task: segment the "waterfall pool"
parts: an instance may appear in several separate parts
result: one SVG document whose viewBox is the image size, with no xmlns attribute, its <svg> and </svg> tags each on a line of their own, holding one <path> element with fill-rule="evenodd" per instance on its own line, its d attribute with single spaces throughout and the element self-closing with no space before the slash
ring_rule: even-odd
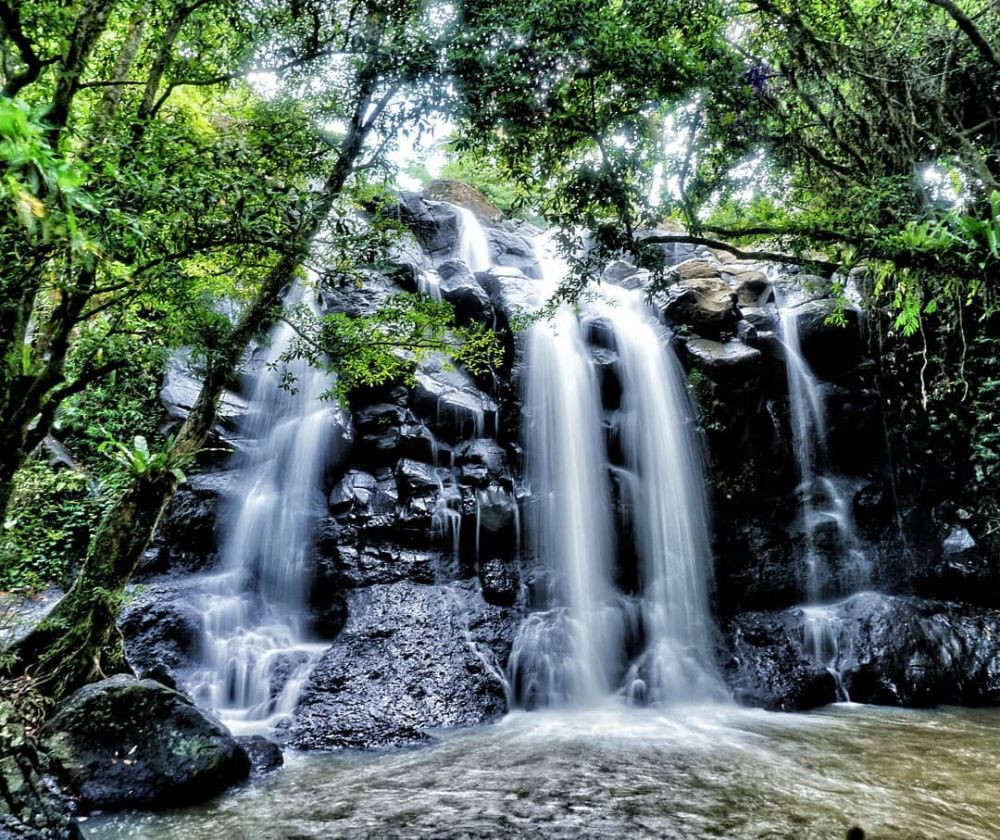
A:
<svg viewBox="0 0 1000 840">
<path fill-rule="evenodd" d="M 621 838 L 844 838 L 851 827 L 860 826 L 868 838 L 983 838 L 1000 836 L 1000 709 L 905 710 L 842 704 L 803 714 L 769 713 L 723 705 L 630 710 L 616 705 L 588 711 L 513 713 L 495 726 L 445 733 L 431 746 L 370 753 L 286 754 L 286 767 L 199 807 L 159 813 L 91 817 L 82 824 L 89 839 L 208 840 L 255 838 Z"/>
</svg>

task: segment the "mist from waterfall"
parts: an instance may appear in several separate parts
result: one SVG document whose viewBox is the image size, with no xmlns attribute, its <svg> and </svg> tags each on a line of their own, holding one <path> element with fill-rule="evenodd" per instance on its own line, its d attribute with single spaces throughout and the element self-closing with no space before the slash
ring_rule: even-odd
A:
<svg viewBox="0 0 1000 840">
<path fill-rule="evenodd" d="M 332 384 L 329 374 L 303 360 L 280 361 L 296 334 L 290 324 L 283 320 L 272 329 L 249 401 L 250 410 L 241 433 L 250 443 L 248 450 L 233 456 L 232 468 L 240 473 L 237 496 L 220 518 L 221 572 L 210 577 L 203 605 L 203 665 L 192 682 L 192 694 L 240 729 L 263 728 L 293 710 L 304 681 L 324 645 L 312 639 L 309 623 L 308 595 L 312 572 L 312 554 L 316 525 L 325 512 L 324 473 L 347 421 L 336 406 L 321 398 Z M 285 297 L 285 308 L 301 305 L 316 310 L 313 291 L 297 283 Z"/>
<path fill-rule="evenodd" d="M 582 318 L 567 304 L 529 328 L 524 345 L 523 437 L 529 486 L 528 547 L 546 582 L 542 608 L 527 615 L 515 640 L 509 667 L 514 696 L 523 707 L 595 704 L 618 690 L 631 702 L 656 703 L 718 699 L 726 695 L 713 665 L 712 626 L 707 595 L 711 563 L 703 469 L 683 373 L 653 312 L 645 305 L 640 292 L 613 288 L 602 291 L 596 300 L 582 304 Z M 611 325 L 623 389 L 622 404 L 613 421 L 627 456 L 628 502 L 641 565 L 641 591 L 637 598 L 620 592 L 613 583 L 616 554 L 604 410 L 594 361 L 583 335 L 587 320 L 597 317 Z M 542 306 L 565 276 L 567 267 L 544 241 L 537 245 L 544 280 L 537 283 L 537 301 Z M 629 647 L 645 644 L 630 666 Z"/>
</svg>

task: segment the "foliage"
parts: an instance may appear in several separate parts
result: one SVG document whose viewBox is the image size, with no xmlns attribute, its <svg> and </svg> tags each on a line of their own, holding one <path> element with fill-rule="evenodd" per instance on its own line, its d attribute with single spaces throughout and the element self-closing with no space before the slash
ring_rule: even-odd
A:
<svg viewBox="0 0 1000 840">
<path fill-rule="evenodd" d="M 53 468 L 43 461 L 36 459 L 18 473 L 9 513 L 0 536 L 0 590 L 25 592 L 43 588 L 53 582 L 65 583 L 68 573 L 79 561 L 86 547 L 90 532 L 101 512 L 100 502 L 93 492 L 92 479 L 81 471 L 58 466 Z"/>
<path fill-rule="evenodd" d="M 299 338 L 279 362 L 284 363 L 295 358 L 307 358 L 311 364 L 329 368 L 337 375 L 336 383 L 330 395 L 344 401 L 356 389 L 400 381 L 412 383 L 412 375 L 417 363 L 433 355 L 440 354 L 463 366 L 474 375 L 487 374 L 502 363 L 503 351 L 495 333 L 479 324 L 456 326 L 451 304 L 409 294 L 398 294 L 387 299 L 372 315 L 360 317 L 337 313 L 317 319 L 302 309 L 293 314 L 293 321 Z"/>
</svg>

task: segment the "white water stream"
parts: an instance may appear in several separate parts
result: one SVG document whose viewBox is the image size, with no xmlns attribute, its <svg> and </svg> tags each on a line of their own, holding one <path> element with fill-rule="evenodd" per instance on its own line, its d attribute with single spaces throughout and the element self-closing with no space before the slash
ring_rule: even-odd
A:
<svg viewBox="0 0 1000 840">
<path fill-rule="evenodd" d="M 240 473 L 237 499 L 221 518 L 221 572 L 208 577 L 203 602 L 203 664 L 192 681 L 192 695 L 202 704 L 213 708 L 232 728 L 245 731 L 267 728 L 293 710 L 303 683 L 325 645 L 313 638 L 309 626 L 308 593 L 312 572 L 312 552 L 316 522 L 325 514 L 323 475 L 346 419 L 334 403 L 320 399 L 332 384 L 328 375 L 301 359 L 287 364 L 278 361 L 294 338 L 293 326 L 283 321 L 273 328 L 250 398 L 250 409 L 242 434 L 253 447 L 234 456 L 233 468 Z M 285 307 L 301 304 L 315 308 L 312 292 L 299 283 L 286 296 Z M 282 387 L 282 376 L 287 373 L 295 380 L 291 387 Z"/>
<path fill-rule="evenodd" d="M 713 664 L 708 590 L 711 561 L 702 462 L 683 373 L 654 314 L 644 304 L 640 292 L 611 288 L 603 290 L 598 300 L 582 305 L 584 319 L 599 318 L 611 325 L 623 395 L 616 422 L 628 463 L 629 503 L 641 566 L 638 602 L 615 588 L 611 580 L 616 551 L 603 411 L 594 363 L 577 312 L 565 305 L 530 328 L 526 339 L 523 431 L 531 504 L 528 527 L 530 555 L 547 570 L 546 608 L 529 614 L 515 640 L 509 668 L 514 695 L 523 706 L 592 705 L 618 689 L 631 701 L 659 703 L 716 699 L 726 696 Z M 537 286 L 541 304 L 565 277 L 566 265 L 552 255 L 551 242 L 539 247 L 544 280 Z M 645 640 L 644 651 L 630 664 L 626 645 L 633 636 Z"/>
</svg>

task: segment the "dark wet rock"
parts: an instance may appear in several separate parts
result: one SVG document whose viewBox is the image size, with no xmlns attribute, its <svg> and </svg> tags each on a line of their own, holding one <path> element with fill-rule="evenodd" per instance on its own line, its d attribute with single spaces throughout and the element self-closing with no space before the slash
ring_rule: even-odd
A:
<svg viewBox="0 0 1000 840">
<path fill-rule="evenodd" d="M 932 597 L 953 599 L 985 606 L 1000 607 L 1000 564 L 983 551 L 966 528 L 960 527 L 950 532 L 942 541 L 940 551 L 933 554 L 925 570 L 917 578 L 918 591 Z"/>
<path fill-rule="evenodd" d="M 501 475 L 507 471 L 507 460 L 505 450 L 493 438 L 478 438 L 464 442 L 455 449 L 455 464 L 460 467 L 474 464 L 484 466 L 492 475 Z"/>
<path fill-rule="evenodd" d="M 541 277 L 541 270 L 530 238 L 518 232 L 514 232 L 500 228 L 493 228 L 486 231 L 493 261 L 498 266 L 516 269 L 524 273 L 526 277 L 537 278 Z"/>
<path fill-rule="evenodd" d="M 516 323 L 518 319 L 535 311 L 545 300 L 540 300 L 537 281 L 530 279 L 521 271 L 515 268 L 503 267 L 493 267 L 489 271 L 477 273 L 477 279 L 489 296 L 494 309 L 502 315 L 508 324 Z"/>
<path fill-rule="evenodd" d="M 177 490 L 160 519 L 153 544 L 161 549 L 157 554 L 147 557 L 140 568 L 141 572 L 147 575 L 179 570 L 196 571 L 212 565 L 217 558 L 218 538 L 217 526 L 220 509 L 234 496 L 238 488 L 238 475 L 234 470 L 191 475 Z"/>
<path fill-rule="evenodd" d="M 736 304 L 737 294 L 709 268 L 705 260 L 693 260 L 675 268 L 676 271 L 692 263 L 697 264 L 697 270 L 691 269 L 687 272 L 690 276 L 678 282 L 667 289 L 662 307 L 663 313 L 668 322 L 675 327 L 685 327 L 704 337 L 717 337 L 723 333 L 733 331 L 740 317 Z"/>
<path fill-rule="evenodd" d="M 0 840 L 78 840 L 82 837 L 74 817 L 76 810 L 75 803 L 61 791 L 52 777 L 49 758 L 28 734 L 23 722 L 12 704 L 0 698 Z"/>
<path fill-rule="evenodd" d="M 453 441 L 483 436 L 496 429 L 497 404 L 488 396 L 477 388 L 471 376 L 460 369 L 450 368 L 445 360 L 428 360 L 415 375 L 416 386 L 411 399 L 414 412 L 426 420 L 427 424 L 435 433 Z"/>
<path fill-rule="evenodd" d="M 614 411 L 620 407 L 623 393 L 623 387 L 619 372 L 619 355 L 613 351 L 595 347 L 590 354 L 592 363 L 596 372 L 600 389 L 602 406 L 608 411 Z"/>
<path fill-rule="evenodd" d="M 816 299 L 799 305 L 793 310 L 799 335 L 799 341 L 802 354 L 816 375 L 823 379 L 837 378 L 861 362 L 864 347 L 860 313 L 856 308 L 848 307 L 843 310 L 844 324 L 828 323 L 828 319 L 838 312 L 836 300 L 828 299 Z"/>
<path fill-rule="evenodd" d="M 780 525 L 764 521 L 751 520 L 740 523 L 718 535 L 715 549 L 717 597 L 720 610 L 725 614 L 751 609 L 770 609 L 784 607 L 794 603 L 797 599 L 800 574 L 793 553 L 793 546 L 786 529 Z"/>
<path fill-rule="evenodd" d="M 755 389 L 759 382 L 762 357 L 760 351 L 737 340 L 718 341 L 702 338 L 693 338 L 684 343 L 691 366 L 699 370 L 715 382 L 743 389 Z"/>
<path fill-rule="evenodd" d="M 341 546 L 339 560 L 339 578 L 341 586 L 348 588 L 358 588 L 409 580 L 420 583 L 432 583 L 435 578 L 435 570 L 440 562 L 440 551 L 411 549 L 391 544 L 376 545 Z"/>
<path fill-rule="evenodd" d="M 476 491 L 475 498 L 476 511 L 475 520 L 483 539 L 489 539 L 493 540 L 500 536 L 512 538 L 516 515 L 516 503 L 511 493 L 497 485 Z"/>
<path fill-rule="evenodd" d="M 516 564 L 511 558 L 491 557 L 479 562 L 479 577 L 482 589 L 483 598 L 490 604 L 507 607 L 512 606 L 516 601 L 519 589 L 519 578 Z"/>
<path fill-rule="evenodd" d="M 438 268 L 440 279 L 439 287 L 442 299 L 454 307 L 457 322 L 475 321 L 488 324 L 492 317 L 492 305 L 489 297 L 467 265 L 462 260 L 454 259 L 442 263 Z"/>
<path fill-rule="evenodd" d="M 350 619 L 334 644 L 315 667 L 294 716 L 286 723 L 290 740 L 295 746 L 315 749 L 370 748 L 425 741 L 438 728 L 474 725 L 497 718 L 506 711 L 504 688 L 497 674 L 508 656 L 514 624 L 508 612 L 484 602 L 476 588 L 468 585 L 436 586 L 405 582 L 353 592 L 349 605 Z"/>
<path fill-rule="evenodd" d="M 202 387 L 202 380 L 194 369 L 185 353 L 178 353 L 168 362 L 160 395 L 160 400 L 173 424 L 178 425 L 186 419 L 197 399 Z M 219 399 L 216 414 L 216 424 L 211 441 L 211 448 L 242 448 L 243 444 L 237 431 L 248 410 L 246 401 L 234 392 L 225 389 Z"/>
<path fill-rule="evenodd" d="M 251 776 L 256 777 L 264 775 L 282 766 L 284 761 L 281 749 L 277 744 L 261 735 L 251 735 L 249 736 L 239 736 L 234 739 L 248 756 L 251 766 Z"/>
<path fill-rule="evenodd" d="M 746 613 L 727 623 L 725 629 L 729 648 L 723 659 L 723 674 L 736 700 L 750 706 L 781 711 L 795 711 L 827 704 L 837 700 L 837 686 L 833 676 L 803 650 L 801 615 L 796 613 Z"/>
<path fill-rule="evenodd" d="M 127 658 L 137 676 L 153 678 L 170 686 L 175 685 L 177 672 L 197 658 L 202 634 L 202 618 L 195 601 L 193 586 L 186 582 L 166 580 L 137 585 L 130 591 L 120 613 L 118 625 L 125 640 Z"/>
<path fill-rule="evenodd" d="M 181 807 L 206 800 L 249 774 L 251 764 L 246 754 L 223 727 L 179 693 L 155 682 L 119 675 L 82 688 L 60 705 L 41 731 L 41 741 L 50 756 L 57 773 L 79 797 L 83 809 L 103 809 Z"/>
<path fill-rule="evenodd" d="M 320 300 L 322 314 L 344 314 L 354 317 L 360 317 L 372 315 L 385 305 L 390 298 L 401 293 L 414 291 L 413 282 L 409 273 L 401 273 L 397 270 L 396 276 L 390 276 L 374 271 L 364 271 L 360 284 L 353 278 L 336 287 L 324 286 L 321 291 Z"/>
<path fill-rule="evenodd" d="M 442 485 L 442 479 L 438 476 L 436 468 L 428 464 L 422 463 L 408 459 L 401 459 L 397 465 L 395 473 L 400 500 L 405 502 L 414 497 L 420 497 L 436 494 Z"/>
<path fill-rule="evenodd" d="M 400 283 L 408 291 L 415 292 L 418 287 L 419 279 L 424 272 L 433 269 L 433 263 L 424 252 L 414 236 L 407 231 L 401 234 L 398 241 L 389 249 L 389 258 L 392 265 L 392 272 L 393 279 Z"/>
<path fill-rule="evenodd" d="M 377 482 L 374 476 L 364 471 L 353 469 L 348 471 L 332 489 L 328 499 L 328 503 L 331 513 L 338 515 L 353 512 L 365 512 L 370 510 L 377 486 Z"/>
<path fill-rule="evenodd" d="M 461 220 L 457 207 L 442 201 L 426 199 L 417 193 L 401 192 L 398 212 L 400 220 L 414 235 L 432 261 L 436 263 L 454 257 L 460 237 Z"/>
<path fill-rule="evenodd" d="M 993 704 L 1000 700 L 1000 611 L 913 597 L 862 593 L 822 610 L 827 628 L 824 650 L 833 670 L 840 673 L 844 687 L 853 701 L 886 705 L 927 706 L 942 704 Z M 733 659 L 729 670 L 730 682 L 749 700 L 773 708 L 805 708 L 813 702 L 828 702 L 829 697 L 801 693 L 799 675 L 812 657 L 805 642 L 810 611 L 796 608 L 774 613 L 748 613 L 737 617 L 727 625 Z"/>
<path fill-rule="evenodd" d="M 336 523 L 333 519 L 328 519 L 321 526 L 315 542 L 307 601 L 313 631 L 321 638 L 334 638 L 342 627 L 346 620 L 346 602 L 342 592 L 340 573 L 341 564 L 338 543 L 339 533 Z"/>
</svg>

